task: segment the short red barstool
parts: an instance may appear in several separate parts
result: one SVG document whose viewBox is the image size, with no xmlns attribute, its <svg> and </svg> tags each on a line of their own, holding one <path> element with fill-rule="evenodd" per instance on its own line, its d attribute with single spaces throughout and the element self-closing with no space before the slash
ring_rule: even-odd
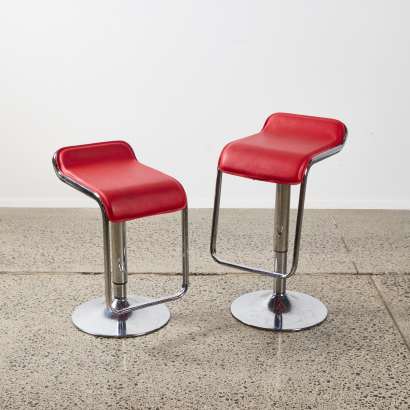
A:
<svg viewBox="0 0 410 410">
<path fill-rule="evenodd" d="M 131 147 L 123 141 L 115 141 L 62 148 L 54 154 L 53 165 L 57 176 L 64 182 L 97 201 L 102 212 L 103 230 L 105 285 L 105 297 L 90 300 L 76 308 L 72 315 L 73 323 L 84 332 L 98 336 L 117 337 L 126 337 L 142 335 L 158 329 L 165 325 L 170 317 L 170 312 L 163 303 L 180 298 L 186 293 L 188 286 L 188 211 L 186 194 L 180 183 L 171 177 L 138 162 Z M 158 299 L 127 295 L 126 221 L 166 213 L 173 212 L 182 210 L 182 287 L 178 293 Z M 111 252 L 110 249 L 110 230 L 111 234 Z"/>
<path fill-rule="evenodd" d="M 344 146 L 347 136 L 347 130 L 343 123 L 332 119 L 277 113 L 268 118 L 261 132 L 257 134 L 231 142 L 222 150 L 219 160 L 216 187 L 211 242 L 211 254 L 216 262 L 251 272 L 265 274 L 274 277 L 273 290 L 256 291 L 240 296 L 231 304 L 231 312 L 239 320 L 248 325 L 270 330 L 299 330 L 313 326 L 323 321 L 327 315 L 327 310 L 324 304 L 315 298 L 301 293 L 286 291 L 286 279 L 295 273 L 297 268 L 304 206 L 305 193 L 308 173 L 312 165 L 340 151 Z M 274 271 L 267 271 L 221 260 L 216 253 L 216 247 L 222 177 L 222 173 L 263 181 L 276 183 L 274 250 L 275 254 Z M 301 184 L 293 256 L 292 268 L 287 273 L 287 262 L 290 198 L 290 185 Z"/>
</svg>

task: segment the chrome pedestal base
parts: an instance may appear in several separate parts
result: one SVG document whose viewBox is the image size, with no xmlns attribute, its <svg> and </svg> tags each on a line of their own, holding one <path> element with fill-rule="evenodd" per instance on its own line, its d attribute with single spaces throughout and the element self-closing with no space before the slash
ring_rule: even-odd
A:
<svg viewBox="0 0 410 410">
<path fill-rule="evenodd" d="M 154 331 L 162 327 L 169 321 L 170 315 L 169 309 L 163 304 L 156 305 L 134 311 L 127 315 L 123 315 L 120 319 L 113 317 L 112 313 L 107 309 L 106 305 L 105 298 L 101 297 L 86 302 L 76 308 L 72 314 L 72 320 L 75 326 L 86 333 L 97 336 L 122 338 L 143 335 Z M 141 296 L 128 296 L 128 303 L 133 304 L 145 303 L 153 300 L 153 299 Z"/>
<path fill-rule="evenodd" d="M 287 331 L 295 331 L 308 328 L 316 325 L 322 322 L 327 316 L 327 309 L 323 303 L 316 299 L 308 295 L 301 293 L 289 291 L 284 295 L 273 297 L 272 290 L 263 290 L 245 294 L 234 300 L 231 306 L 231 311 L 234 317 L 245 324 L 259 328 L 272 330 Z"/>
</svg>

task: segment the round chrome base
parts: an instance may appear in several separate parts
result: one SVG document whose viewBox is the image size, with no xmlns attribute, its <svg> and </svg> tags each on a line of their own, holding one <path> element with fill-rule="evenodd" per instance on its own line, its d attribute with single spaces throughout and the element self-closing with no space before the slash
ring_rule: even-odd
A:
<svg viewBox="0 0 410 410">
<path fill-rule="evenodd" d="M 274 297 L 271 290 L 264 290 L 245 294 L 234 300 L 231 306 L 231 311 L 234 317 L 240 321 L 248 325 L 264 329 L 286 331 L 295 331 L 308 328 L 318 324 L 324 320 L 327 316 L 327 309 L 323 303 L 316 299 L 308 295 L 301 293 L 289 291 L 285 295 Z"/>
<path fill-rule="evenodd" d="M 154 331 L 164 326 L 168 321 L 170 317 L 170 311 L 165 305 L 161 304 L 152 306 L 134 311 L 130 314 L 126 315 L 126 320 L 122 320 L 114 317 L 107 309 L 104 296 L 84 303 L 76 308 L 72 314 L 72 320 L 75 326 L 87 333 L 97 336 L 122 338 L 143 335 Z M 152 301 L 153 299 L 141 296 L 128 296 L 128 300 L 130 304 L 140 303 Z"/>
</svg>

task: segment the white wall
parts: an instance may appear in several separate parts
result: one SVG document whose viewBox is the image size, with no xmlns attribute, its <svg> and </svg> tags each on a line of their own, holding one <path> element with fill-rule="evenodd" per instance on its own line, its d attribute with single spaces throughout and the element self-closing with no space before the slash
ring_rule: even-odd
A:
<svg viewBox="0 0 410 410">
<path fill-rule="evenodd" d="M 337 118 L 349 127 L 349 139 L 343 152 L 313 167 L 308 185 L 307 206 L 319 208 L 410 208 L 408 117 L 410 113 L 410 2 L 406 0 L 298 0 L 152 0 L 148 1 L 62 0 L 1 0 L 0 8 L 0 206 L 39 206 L 43 207 L 94 206 L 93 202 L 60 182 L 52 171 L 51 158 L 54 151 L 63 146 L 123 138 L 132 145 L 139 161 L 174 176 L 185 186 L 191 207 L 212 207 L 217 160 L 222 147 L 230 141 L 259 131 L 270 114 L 278 111 Z M 227 176 L 224 180 L 224 206 L 269 207 L 273 205 L 274 185 Z"/>
</svg>

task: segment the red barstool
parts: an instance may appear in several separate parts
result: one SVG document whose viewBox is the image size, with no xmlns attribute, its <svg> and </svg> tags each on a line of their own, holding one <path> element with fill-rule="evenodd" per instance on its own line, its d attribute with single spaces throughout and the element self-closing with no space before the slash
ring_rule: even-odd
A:
<svg viewBox="0 0 410 410">
<path fill-rule="evenodd" d="M 277 113 L 268 118 L 261 132 L 257 134 L 231 142 L 222 151 L 219 159 L 217 177 L 211 241 L 211 254 L 216 262 L 251 272 L 265 274 L 274 277 L 273 290 L 256 291 L 240 296 L 231 304 L 231 312 L 239 320 L 248 325 L 270 330 L 299 330 L 313 326 L 323 321 L 327 315 L 327 310 L 324 304 L 311 296 L 286 290 L 286 279 L 294 274 L 297 268 L 304 206 L 305 193 L 308 173 L 312 165 L 342 150 L 347 137 L 347 130 L 343 123 L 332 119 Z M 274 248 L 275 256 L 274 271 L 268 271 L 221 260 L 216 253 L 217 234 L 222 178 L 222 173 L 263 181 L 276 183 L 275 229 L 274 240 Z M 290 185 L 301 184 L 293 256 L 292 268 L 287 273 L 287 262 L 290 198 Z"/>
<path fill-rule="evenodd" d="M 138 162 L 131 147 L 123 141 L 115 141 L 62 148 L 54 154 L 53 165 L 57 176 L 64 182 L 97 201 L 102 212 L 105 280 L 105 296 L 86 302 L 75 309 L 72 315 L 73 323 L 84 332 L 94 335 L 112 337 L 126 337 L 142 335 L 160 328 L 166 324 L 170 317 L 170 312 L 163 303 L 180 298 L 186 293 L 188 286 L 188 211 L 186 194 L 180 183 L 171 177 Z M 182 210 L 182 287 L 178 293 L 158 299 L 127 295 L 126 221 L 149 216 L 178 211 Z M 110 230 L 111 234 L 111 252 L 110 249 Z"/>
</svg>

